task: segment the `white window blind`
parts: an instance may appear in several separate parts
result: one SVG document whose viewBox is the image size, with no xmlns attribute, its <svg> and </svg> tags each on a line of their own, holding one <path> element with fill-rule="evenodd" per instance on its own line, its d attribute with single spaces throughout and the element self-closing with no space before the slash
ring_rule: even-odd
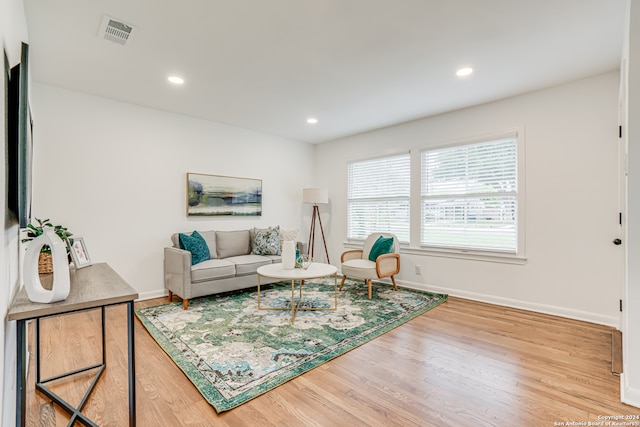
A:
<svg viewBox="0 0 640 427">
<path fill-rule="evenodd" d="M 365 239 L 370 233 L 381 231 L 394 233 L 401 242 L 409 242 L 410 180 L 410 156 L 408 152 L 404 154 L 348 163 L 348 239 Z"/>
<path fill-rule="evenodd" d="M 433 150 L 426 150 L 421 152 L 422 170 L 422 213 L 421 245 L 437 247 L 516 253 L 518 248 L 517 235 L 518 201 L 517 136 Z"/>
</svg>

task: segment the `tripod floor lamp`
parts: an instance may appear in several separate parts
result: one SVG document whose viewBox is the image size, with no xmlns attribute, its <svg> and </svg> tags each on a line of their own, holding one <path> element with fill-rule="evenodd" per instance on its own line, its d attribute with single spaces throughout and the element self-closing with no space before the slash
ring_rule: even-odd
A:
<svg viewBox="0 0 640 427">
<path fill-rule="evenodd" d="M 303 191 L 303 203 L 313 204 L 313 210 L 311 223 L 310 227 L 309 242 L 307 250 L 308 254 L 313 258 L 314 253 L 316 224 L 316 220 L 319 224 L 327 260 L 327 263 L 330 263 L 328 253 L 324 232 L 320 215 L 319 213 L 318 204 L 324 204 L 328 203 L 328 189 L 306 188 Z"/>
</svg>

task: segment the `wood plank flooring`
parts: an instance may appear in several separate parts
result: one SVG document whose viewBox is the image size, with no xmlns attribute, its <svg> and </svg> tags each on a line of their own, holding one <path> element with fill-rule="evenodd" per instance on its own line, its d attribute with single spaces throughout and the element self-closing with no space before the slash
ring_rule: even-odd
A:
<svg viewBox="0 0 640 427">
<path fill-rule="evenodd" d="M 619 378 L 611 373 L 612 329 L 607 327 L 451 297 L 448 302 L 366 344 L 228 412 L 217 414 L 136 319 L 137 426 L 553 426 L 557 423 L 598 421 L 598 415 L 640 415 L 640 409 L 619 402 Z M 43 375 L 52 375 L 98 361 L 100 349 L 100 311 L 90 311 L 42 321 Z M 125 306 L 115 306 L 107 309 L 107 368 L 84 412 L 102 426 L 127 426 L 126 323 Z M 69 417 L 34 389 L 32 356 L 28 386 L 28 426 L 66 426 Z M 81 397 L 89 376 L 51 387 L 73 403 Z M 137 307 L 161 304 L 166 298 L 135 303 Z M 65 356 L 59 349 L 66 345 L 69 351 Z M 54 366 L 56 371 L 44 372 L 48 366 Z"/>
</svg>

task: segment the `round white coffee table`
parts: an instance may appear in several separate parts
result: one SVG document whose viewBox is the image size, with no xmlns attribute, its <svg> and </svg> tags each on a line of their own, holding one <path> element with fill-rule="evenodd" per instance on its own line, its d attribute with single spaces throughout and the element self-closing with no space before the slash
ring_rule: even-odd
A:
<svg viewBox="0 0 640 427">
<path fill-rule="evenodd" d="M 291 324 L 294 324 L 295 319 L 295 315 L 298 310 L 337 310 L 337 269 L 334 265 L 313 262 L 308 269 L 297 268 L 289 270 L 283 269 L 281 263 L 273 264 L 262 266 L 257 269 L 258 279 L 258 310 L 291 310 Z M 302 299 L 302 289 L 305 280 L 309 279 L 326 277 L 334 275 L 334 306 L 326 308 L 299 308 Z M 267 277 L 282 280 L 291 280 L 291 308 L 279 307 L 261 307 L 260 302 L 260 277 Z M 299 297 L 296 302 L 294 294 L 296 281 L 300 282 L 299 291 Z"/>
</svg>

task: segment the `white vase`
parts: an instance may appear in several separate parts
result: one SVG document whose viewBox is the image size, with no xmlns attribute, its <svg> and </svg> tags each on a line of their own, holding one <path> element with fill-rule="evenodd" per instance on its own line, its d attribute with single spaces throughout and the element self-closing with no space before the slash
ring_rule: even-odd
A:
<svg viewBox="0 0 640 427">
<path fill-rule="evenodd" d="M 283 242 L 282 253 L 282 265 L 283 269 L 287 270 L 291 270 L 295 268 L 295 242 L 292 240 L 288 240 Z"/>
<path fill-rule="evenodd" d="M 43 303 L 52 303 L 66 299 L 70 291 L 70 277 L 66 246 L 62 240 L 50 226 L 43 229 L 43 234 L 31 241 L 25 255 L 23 269 L 25 289 L 28 297 L 32 302 Z M 51 249 L 53 265 L 53 284 L 51 290 L 44 289 L 41 283 L 38 271 L 38 260 L 41 249 L 44 245 L 48 245 Z"/>
</svg>

